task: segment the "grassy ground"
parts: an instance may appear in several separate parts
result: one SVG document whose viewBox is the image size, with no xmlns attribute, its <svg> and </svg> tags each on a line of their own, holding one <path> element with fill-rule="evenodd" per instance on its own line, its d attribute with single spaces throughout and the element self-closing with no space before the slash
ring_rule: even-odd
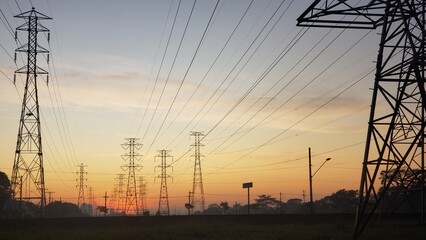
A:
<svg viewBox="0 0 426 240">
<path fill-rule="evenodd" d="M 351 239 L 353 228 L 353 215 L 317 215 L 312 217 L 308 215 L 253 215 L 251 216 L 189 216 L 153 217 L 126 217 L 88 218 L 40 219 L 8 220 L 0 220 L 0 240 L 6 239 L 11 240 L 31 239 L 55 240 L 59 239 L 64 240 L 115 240 L 124 239 L 128 240 L 139 239 L 159 240 L 174 239 L 178 240 L 213 239 L 227 240 L 236 239 L 240 240 L 261 239 L 271 240 L 276 239 L 324 240 Z M 426 225 L 421 225 L 414 221 L 400 220 L 393 219 L 389 221 L 380 223 L 373 221 L 368 226 L 361 239 L 384 239 L 388 240 L 397 239 L 426 239 Z"/>
</svg>

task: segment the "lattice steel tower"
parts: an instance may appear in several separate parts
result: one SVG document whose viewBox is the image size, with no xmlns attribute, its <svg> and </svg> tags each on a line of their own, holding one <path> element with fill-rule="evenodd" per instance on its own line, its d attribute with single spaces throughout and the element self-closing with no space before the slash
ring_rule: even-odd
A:
<svg viewBox="0 0 426 240">
<path fill-rule="evenodd" d="M 126 196 L 125 201 L 124 210 L 126 214 L 134 214 L 138 215 L 139 213 L 138 206 L 137 187 L 135 171 L 139 171 L 142 167 L 134 162 L 141 160 L 141 155 L 135 151 L 139 150 L 142 146 L 142 144 L 136 142 L 140 139 L 136 138 L 126 138 L 127 142 L 128 143 L 122 144 L 123 148 L 129 152 L 123 155 L 122 156 L 123 160 L 129 162 L 121 167 L 123 171 L 127 171 L 128 178 L 127 179 Z"/>
<path fill-rule="evenodd" d="M 425 0 L 395 0 L 333 1 L 317 0 L 297 19 L 300 26 L 308 26 L 374 29 L 380 27 L 381 33 L 369 122 L 360 185 L 359 198 L 354 239 L 358 239 L 364 228 L 377 209 L 388 212 L 398 209 L 393 203 L 397 199 L 407 202 L 421 222 L 424 222 L 425 204 L 425 167 L 424 163 L 425 151 L 425 95 Z M 378 109 L 377 102 L 384 102 Z"/>
<path fill-rule="evenodd" d="M 147 210 L 146 195 L 147 182 L 143 176 L 139 176 L 138 181 L 138 190 L 139 204 L 139 208 L 142 213 L 143 213 Z"/>
<path fill-rule="evenodd" d="M 194 158 L 194 167 L 193 186 L 192 193 L 191 204 L 193 207 L 193 211 L 200 210 L 198 211 L 204 212 L 205 208 L 204 190 L 203 185 L 201 166 L 201 157 L 205 157 L 201 154 L 200 150 L 200 146 L 205 146 L 200 143 L 200 137 L 204 136 L 205 135 L 201 132 L 191 132 L 190 136 L 194 136 L 195 143 L 190 146 L 193 146 L 195 151 L 194 155 L 192 155 Z"/>
<path fill-rule="evenodd" d="M 113 193 L 112 201 L 110 201 L 112 205 L 110 208 L 114 208 L 116 212 L 120 212 L 123 210 L 123 206 L 124 188 L 124 174 L 118 174 L 116 178 L 115 177 L 116 183 Z"/>
<path fill-rule="evenodd" d="M 161 158 L 161 164 L 155 167 L 161 169 L 161 174 L 156 177 L 155 178 L 155 179 L 160 178 L 161 180 L 159 201 L 157 214 L 162 216 L 165 215 L 170 215 L 170 211 L 168 195 L 167 180 L 167 179 L 172 177 L 167 173 L 167 168 L 170 168 L 171 166 L 167 164 L 167 158 L 171 158 L 173 157 L 167 153 L 171 151 L 165 150 L 159 150 L 160 155 L 159 153 L 156 157 L 157 158 Z"/>
<path fill-rule="evenodd" d="M 42 47 L 38 43 L 38 33 L 40 32 L 49 34 L 49 29 L 40 24 L 40 20 L 49 20 L 51 18 L 36 11 L 33 7 L 32 10 L 19 14 L 14 17 L 26 20 L 24 24 L 15 29 L 18 31 L 28 31 L 28 42 L 15 50 L 27 54 L 27 64 L 15 71 L 15 80 L 16 78 L 16 73 L 26 75 L 24 95 L 23 99 L 14 161 L 11 180 L 11 184 L 13 193 L 13 198 L 16 200 L 32 202 L 44 210 L 46 204 L 46 200 L 42 144 L 37 83 L 37 77 L 41 75 L 47 75 L 48 73 L 37 65 L 37 53 L 48 54 L 48 50 Z M 17 32 L 15 32 L 15 38 L 17 41 Z M 15 55 L 15 63 L 16 61 L 16 53 Z"/>
<path fill-rule="evenodd" d="M 81 205 L 85 203 L 85 188 L 88 186 L 84 183 L 87 181 L 87 178 L 85 177 L 87 174 L 86 170 L 85 172 L 85 167 L 88 167 L 82 163 L 76 167 L 80 168 L 79 169 L 79 171 L 75 173 L 78 174 L 79 178 L 76 179 L 78 183 L 76 187 L 78 187 L 79 188 L 78 203 L 77 205 L 80 207 Z"/>
</svg>

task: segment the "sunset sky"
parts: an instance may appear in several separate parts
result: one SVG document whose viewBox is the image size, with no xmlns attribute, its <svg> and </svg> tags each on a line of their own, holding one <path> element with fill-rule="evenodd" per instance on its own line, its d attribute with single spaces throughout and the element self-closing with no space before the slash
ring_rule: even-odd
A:
<svg viewBox="0 0 426 240">
<path fill-rule="evenodd" d="M 120 157 L 127 152 L 120 146 L 130 137 L 140 138 L 142 159 L 138 163 L 144 168 L 136 174 L 147 178 L 148 183 L 147 204 L 153 213 L 157 210 L 160 181 L 154 177 L 160 174 L 154 167 L 160 163 L 154 160 L 158 150 L 167 149 L 173 157 L 173 173 L 170 168 L 169 197 L 172 211 L 182 211 L 187 194 L 191 190 L 194 164 L 191 131 L 204 132 L 202 167 L 206 205 L 223 201 L 246 203 L 246 192 L 241 186 L 243 182 L 253 182 L 252 196 L 268 194 L 278 199 L 281 191 L 284 201 L 293 198 L 302 198 L 302 190 L 308 191 L 308 147 L 312 149 L 313 172 L 329 157 L 333 158 L 314 177 L 314 199 L 319 199 L 341 189 L 358 189 L 363 157 L 378 41 L 378 31 L 313 28 L 309 29 L 296 26 L 296 19 L 312 1 L 280 0 L 156 0 L 87 0 L 2 0 L 0 4 L 0 53 L 0 170 L 11 176 L 23 90 L 23 78 L 17 76 L 17 83 L 13 84 L 14 71 L 25 64 L 19 54 L 16 66 L 13 61 L 14 51 L 17 47 L 8 24 L 14 29 L 24 22 L 12 16 L 31 9 L 31 4 L 40 12 L 54 18 L 42 22 L 51 32 L 50 47 L 41 33 L 40 44 L 51 50 L 50 64 L 39 54 L 38 63 L 51 74 L 48 86 L 39 78 L 39 92 L 46 177 L 46 188 L 54 193 L 52 198 L 77 203 L 76 173 L 81 162 L 87 165 L 87 185 L 93 187 L 97 202 L 102 202 L 104 192 L 112 193 L 117 174 L 124 173 L 120 167 L 126 163 Z M 27 35 L 20 31 L 18 37 L 24 43 Z"/>
</svg>

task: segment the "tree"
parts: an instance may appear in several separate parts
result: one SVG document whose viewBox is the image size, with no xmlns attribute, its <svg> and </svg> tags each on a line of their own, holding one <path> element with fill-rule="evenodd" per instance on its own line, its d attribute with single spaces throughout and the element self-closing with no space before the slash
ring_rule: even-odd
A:
<svg viewBox="0 0 426 240">
<path fill-rule="evenodd" d="M 258 199 L 255 199 L 255 203 L 253 205 L 254 209 L 257 209 L 258 213 L 270 213 L 275 211 L 279 208 L 280 204 L 279 200 L 275 199 L 269 195 L 262 194 L 264 195 L 258 195 Z"/>
<path fill-rule="evenodd" d="M 221 209 L 220 205 L 216 204 L 215 202 L 214 204 L 210 204 L 207 209 L 203 212 L 203 214 L 208 215 L 220 215 L 222 213 L 222 209 Z"/>
<path fill-rule="evenodd" d="M 220 208 L 221 206 L 223 210 L 225 215 L 226 215 L 227 212 L 230 208 L 228 202 L 224 201 L 226 202 L 221 202 L 220 204 Z"/>
<path fill-rule="evenodd" d="M 293 214 L 296 213 L 304 213 L 304 206 L 302 203 L 302 199 L 298 198 L 291 198 L 293 199 L 288 199 L 286 204 L 284 205 L 285 207 L 285 212 Z"/>
<path fill-rule="evenodd" d="M 49 217 L 80 217 L 85 215 L 81 212 L 81 211 L 77 205 L 70 203 L 58 201 L 56 201 L 49 204 L 45 207 L 46 215 Z"/>
<path fill-rule="evenodd" d="M 327 196 L 320 200 L 315 202 L 315 207 L 319 212 L 336 213 L 355 213 L 358 200 L 358 190 L 348 190 L 342 189 L 329 196 Z"/>
<path fill-rule="evenodd" d="M 258 199 L 255 199 L 255 204 L 256 204 L 261 208 L 266 208 L 264 209 L 271 208 L 275 208 L 279 207 L 280 201 L 275 198 L 274 198 L 269 195 L 262 194 L 264 195 L 258 195 Z"/>
<path fill-rule="evenodd" d="M 414 169 L 403 167 L 397 172 L 395 168 L 391 169 L 387 171 L 381 171 L 380 176 L 382 186 L 379 190 L 380 195 L 383 191 L 383 187 L 388 185 L 390 180 L 393 179 L 389 186 L 387 193 L 382 200 L 382 204 L 381 208 L 383 212 L 415 212 L 420 210 L 421 206 L 421 194 L 422 182 L 425 183 L 425 180 L 422 181 L 422 176 L 426 177 L 424 170 L 418 169 Z"/>
</svg>

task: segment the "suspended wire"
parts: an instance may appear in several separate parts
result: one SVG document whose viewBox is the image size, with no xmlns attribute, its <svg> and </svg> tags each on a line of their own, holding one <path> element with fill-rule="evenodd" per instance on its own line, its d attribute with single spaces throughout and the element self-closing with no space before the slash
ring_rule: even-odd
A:
<svg viewBox="0 0 426 240">
<path fill-rule="evenodd" d="M 56 85 L 59 93 L 59 97 L 63 114 L 65 120 L 66 128 L 70 142 L 71 142 L 71 147 L 75 160 L 74 164 L 78 164 L 77 156 L 75 150 L 75 149 L 71 136 L 66 114 L 65 109 L 63 105 L 62 95 L 59 87 L 58 78 L 56 72 L 55 61 L 56 57 L 55 59 L 52 53 L 51 55 L 54 72 L 55 77 L 54 80 L 55 80 L 57 84 Z M 66 75 L 63 66 L 63 61 L 59 41 L 57 37 L 54 37 L 57 46 L 60 63 L 64 80 L 67 81 Z M 46 0 L 49 11 L 51 16 L 53 17 L 53 14 L 50 5 L 49 0 Z M 58 36 L 56 29 L 56 26 L 54 20 L 53 23 L 52 21 L 53 25 L 54 36 Z M 73 102 L 69 102 L 70 105 L 72 113 L 74 113 L 74 107 L 72 103 Z M 74 117 L 74 125 L 76 129 L 77 134 L 78 132 L 78 126 L 76 122 Z M 52 52 L 50 42 L 49 44 L 49 51 Z"/>
<path fill-rule="evenodd" d="M 185 129 L 191 124 L 207 105 L 214 96 L 219 90 L 246 55 L 257 40 L 262 34 L 271 21 L 283 4 L 285 0 L 283 0 L 268 20 L 261 30 L 254 39 L 244 53 L 237 62 L 226 77 L 222 81 L 220 85 L 215 89 L 214 93 L 210 95 L 209 99 L 208 99 L 197 113 L 192 119 L 186 126 Z M 262 44 L 273 30 L 277 23 L 282 17 L 284 13 L 284 11 L 279 18 L 264 37 L 258 46 L 253 52 L 244 65 L 241 69 L 245 66 L 259 49 Z M 208 133 L 203 136 L 202 140 L 216 127 L 238 106 L 239 102 L 243 100 L 240 100 L 246 97 L 242 96 L 239 100 L 222 118 Z M 209 111 L 211 110 L 212 106 L 216 104 L 223 94 L 229 87 L 236 78 L 235 76 L 216 100 L 202 118 L 204 118 Z M 188 153 L 191 149 L 183 155 L 174 162 L 179 160 Z M 252 90 L 255 88 L 251 89 Z"/>
<path fill-rule="evenodd" d="M 140 129 L 145 118 L 147 112 L 150 106 L 151 101 L 154 94 L 154 91 L 156 87 L 159 77 L 165 58 L 168 48 L 170 43 L 171 37 L 173 33 L 176 21 L 180 7 L 181 3 L 181 0 L 179 0 L 179 2 L 170 32 L 167 42 L 166 47 L 163 54 L 159 69 L 152 89 L 150 97 L 148 101 L 148 104 L 145 110 L 136 135 L 138 135 Z M 141 140 L 143 143 L 147 133 L 150 126 L 151 125 L 149 124 Z M 151 117 L 151 121 L 150 123 L 152 122 L 152 118 Z"/>
<path fill-rule="evenodd" d="M 255 39 L 252 42 L 243 55 L 234 66 L 230 72 L 222 83 L 223 84 L 224 82 L 230 75 L 236 67 L 241 61 L 248 52 L 249 50 L 261 35 L 283 4 L 285 0 L 283 0 L 281 3 L 274 12 L 262 29 L 257 35 Z M 281 19 L 286 11 L 287 10 L 285 10 L 264 37 L 263 39 L 257 47 L 253 52 L 241 69 L 238 73 L 239 74 L 244 67 L 250 60 L 259 49 L 260 47 Z M 238 105 L 248 94 L 247 92 L 251 92 L 254 88 L 250 88 L 239 100 L 227 113 L 208 133 L 204 135 L 200 141 L 202 141 L 214 128 L 218 126 L 220 122 L 224 120 Z M 193 146 L 187 150 L 183 155 L 171 163 L 172 166 L 174 164 L 188 154 L 193 148 Z M 217 100 L 222 96 L 223 92 L 222 93 L 213 105 L 216 104 Z M 212 96 L 211 97 L 213 96 L 220 87 L 220 85 Z M 236 77 L 230 82 L 232 83 L 236 78 Z M 226 89 L 231 85 L 229 83 Z M 255 81 L 255 83 L 251 86 L 255 85 L 257 86 Z M 258 85 L 261 82 L 257 82 Z M 206 104 L 202 107 L 204 108 Z M 210 109 L 207 111 L 210 111 L 211 107 Z M 187 169 L 183 170 L 186 171 Z"/>
<path fill-rule="evenodd" d="M 262 144 L 253 150 L 239 158 L 224 166 L 209 174 L 215 173 L 237 162 L 255 152 L 261 148 L 267 145 L 274 140 L 283 134 L 308 118 L 317 112 L 336 99 L 340 96 L 358 83 L 365 78 L 371 74 L 375 70 L 372 70 L 353 83 L 349 86 L 327 101 L 314 110 L 304 117 L 293 124 L 289 127 L 281 131 L 266 142 Z"/>
<path fill-rule="evenodd" d="M 62 130 L 64 132 L 65 137 L 66 147 L 64 144 L 64 150 L 66 149 L 70 152 L 71 158 L 74 162 L 75 165 L 78 164 L 77 156 L 73 142 L 71 138 L 71 134 L 68 122 L 67 117 L 63 103 L 63 100 L 61 90 L 60 91 L 55 62 L 54 58 L 52 53 L 50 58 L 51 58 L 53 69 L 53 80 L 52 82 L 56 105 L 59 109 L 59 116 L 61 124 L 62 129 L 60 132 L 58 120 L 57 122 L 56 110 L 53 106 L 53 101 L 52 104 L 53 110 L 55 117 L 58 129 L 62 140 Z M 49 63 L 49 72 L 52 72 L 51 68 Z M 49 51 L 51 51 L 51 46 L 49 43 Z M 49 88 L 49 95 L 51 95 L 50 88 Z M 54 88 L 56 84 L 56 89 Z M 58 47 L 59 49 L 59 44 Z"/>
<path fill-rule="evenodd" d="M 197 117 L 202 111 L 210 101 L 224 83 L 225 83 L 227 79 L 226 77 L 218 87 L 217 87 L 215 91 L 205 103 L 195 116 L 193 117 L 191 121 L 187 123 L 187 124 L 181 131 L 168 145 L 169 146 L 179 138 L 186 129 L 194 122 Z M 248 37 L 252 32 L 254 28 L 254 27 L 260 20 L 267 8 L 271 2 L 271 0 L 268 5 L 264 10 L 260 16 L 258 18 L 255 23 L 250 30 L 245 36 L 239 45 L 239 47 L 235 50 L 233 55 L 232 55 L 231 59 L 235 56 L 238 51 L 242 46 L 242 44 Z M 224 65 L 226 66 L 222 69 L 222 73 L 227 65 L 231 62 L 229 61 Z M 246 51 L 250 51 L 249 50 L 253 44 L 251 44 L 250 47 L 247 48 Z M 243 58 L 244 56 L 240 57 Z M 220 75 L 219 73 L 218 77 Z M 231 70 L 231 72 L 230 75 L 232 72 Z"/>
<path fill-rule="evenodd" d="M 182 35 L 176 52 L 171 66 L 168 73 L 165 84 L 164 84 L 156 106 L 149 122 L 147 130 L 144 135 L 144 137 L 145 137 L 150 128 L 150 127 L 158 109 L 166 87 L 170 78 L 170 77 L 178 56 L 184 39 L 190 22 L 192 18 L 193 13 L 197 0 L 194 0 L 190 13 L 188 18 Z M 147 151 L 148 153 L 152 147 L 154 143 L 155 139 L 154 139 L 151 143 Z M 145 159 L 146 155 L 145 153 L 143 160 Z"/>
<path fill-rule="evenodd" d="M 240 18 L 237 24 L 228 38 L 224 45 L 221 49 L 213 62 L 210 67 L 201 80 L 198 84 L 196 88 L 186 102 L 179 112 L 172 121 L 169 125 L 163 132 L 163 133 L 168 131 L 168 130 L 173 124 L 181 114 L 196 93 L 206 78 L 207 76 L 215 65 L 218 60 L 222 54 L 238 28 L 245 17 L 251 6 L 254 1 L 255 0 L 251 0 L 250 4 L 247 7 L 244 13 L 243 14 Z M 185 128 L 176 136 L 180 136 L 186 128 Z M 171 143 L 165 148 L 168 149 Z"/>
<path fill-rule="evenodd" d="M 1 9 L 0 10 L 1 15 L 2 13 L 3 18 L 0 18 L 3 23 L 5 26 L 8 32 L 11 34 L 12 38 L 16 37 L 14 35 L 14 31 L 12 27 L 6 17 Z"/>
<path fill-rule="evenodd" d="M 371 31 L 369 31 L 357 41 L 353 44 L 337 58 L 317 75 L 294 94 L 286 101 L 269 114 L 261 121 L 255 126 L 257 126 L 263 122 L 271 116 L 280 109 L 292 99 L 302 92 L 305 89 L 321 76 L 329 69 L 333 66 L 343 57 L 363 40 Z M 257 111 L 243 124 L 232 134 L 224 141 L 211 152 L 213 152 L 222 146 L 228 141 L 232 138 L 233 134 L 237 133 L 239 131 L 244 127 L 256 116 L 280 94 L 281 94 L 288 85 L 286 85 L 281 89 L 272 97 Z M 292 81 L 296 79 L 306 68 L 303 68 L 292 80 Z M 254 129 L 255 128 L 251 128 L 251 130 L 242 135 L 236 140 L 233 142 L 237 141 Z M 336 40 L 343 32 L 341 32 L 332 42 L 324 48 L 324 50 L 330 46 L 330 44 Z M 269 91 L 275 88 L 276 84 L 268 90 Z M 254 106 L 258 101 L 253 104 L 250 108 L 254 107 Z M 305 66 L 308 67 L 312 62 L 312 61 Z M 266 94 L 264 95 L 258 99 L 262 99 Z M 241 116 L 236 119 L 241 119 L 242 115 Z M 243 114 L 247 113 L 247 109 Z M 322 52 L 318 53 L 321 54 Z"/>
<path fill-rule="evenodd" d="M 18 0 L 15 0 L 15 2 L 20 12 L 21 14 L 22 12 L 22 11 L 17 1 Z"/>
<path fill-rule="evenodd" d="M 56 152 L 55 156 L 58 156 L 62 163 L 63 163 L 63 159 L 61 154 L 57 147 L 49 129 L 49 128 L 46 127 L 46 128 L 48 135 L 46 136 L 50 137 L 51 142 L 53 143 L 53 147 Z M 52 170 L 59 179 L 61 179 L 61 182 L 65 184 L 64 185 L 68 187 L 62 180 L 62 179 L 58 174 L 58 170 L 57 172 L 50 161 L 48 161 L 49 165 L 50 165 Z M 44 141 L 47 147 L 47 150 L 51 152 L 52 155 L 55 155 L 54 154 L 51 147 L 49 143 L 49 141 Z M 59 168 L 59 172 L 63 174 L 65 173 L 62 168 L 56 160 L 57 158 L 55 157 L 55 162 L 58 168 Z M 44 123 L 45 121 L 45 119 L 42 113 L 42 111 L 40 111 L 41 117 L 43 121 Z M 44 159 L 46 160 L 46 155 L 44 155 Z"/>
<path fill-rule="evenodd" d="M 170 105 L 166 115 L 165 115 L 159 129 L 158 130 L 150 147 L 148 150 L 149 153 L 149 151 L 153 143 L 154 143 L 163 127 L 166 120 L 171 110 L 182 87 L 190 70 L 199 50 L 202 43 L 206 35 L 207 30 L 209 27 L 211 23 L 213 17 L 217 9 L 218 3 L 219 5 L 220 0 L 217 0 L 215 7 L 211 15 L 207 25 L 201 38 L 199 42 L 195 52 L 187 69 L 182 79 L 178 89 Z"/>
<path fill-rule="evenodd" d="M 0 71 L 10 82 L 14 84 L 14 81 L 9 77 L 0 69 Z"/>
<path fill-rule="evenodd" d="M 170 6 L 168 12 L 162 31 L 160 41 L 157 48 L 153 64 L 152 64 L 150 72 L 147 83 L 144 89 L 143 96 L 140 101 L 138 109 L 135 117 L 131 126 L 135 125 L 136 119 L 137 119 L 142 108 L 142 104 L 145 97 L 147 93 L 146 93 L 150 82 L 152 78 L 152 75 L 154 71 L 155 64 L 159 55 L 160 49 L 164 39 L 165 30 L 166 30 L 167 23 L 169 19 L 173 4 L 173 1 L 170 1 Z M 144 115 L 138 128 L 136 132 L 136 137 L 138 135 L 141 127 L 144 120 L 145 114 Z M 129 131 L 128 135 L 130 135 L 130 128 Z"/>
<path fill-rule="evenodd" d="M 0 42 L 0 46 L 4 51 L 10 58 L 13 62 L 14 60 L 14 59 L 9 53 L 8 51 L 7 53 L 7 51 L 1 43 Z"/>
</svg>

